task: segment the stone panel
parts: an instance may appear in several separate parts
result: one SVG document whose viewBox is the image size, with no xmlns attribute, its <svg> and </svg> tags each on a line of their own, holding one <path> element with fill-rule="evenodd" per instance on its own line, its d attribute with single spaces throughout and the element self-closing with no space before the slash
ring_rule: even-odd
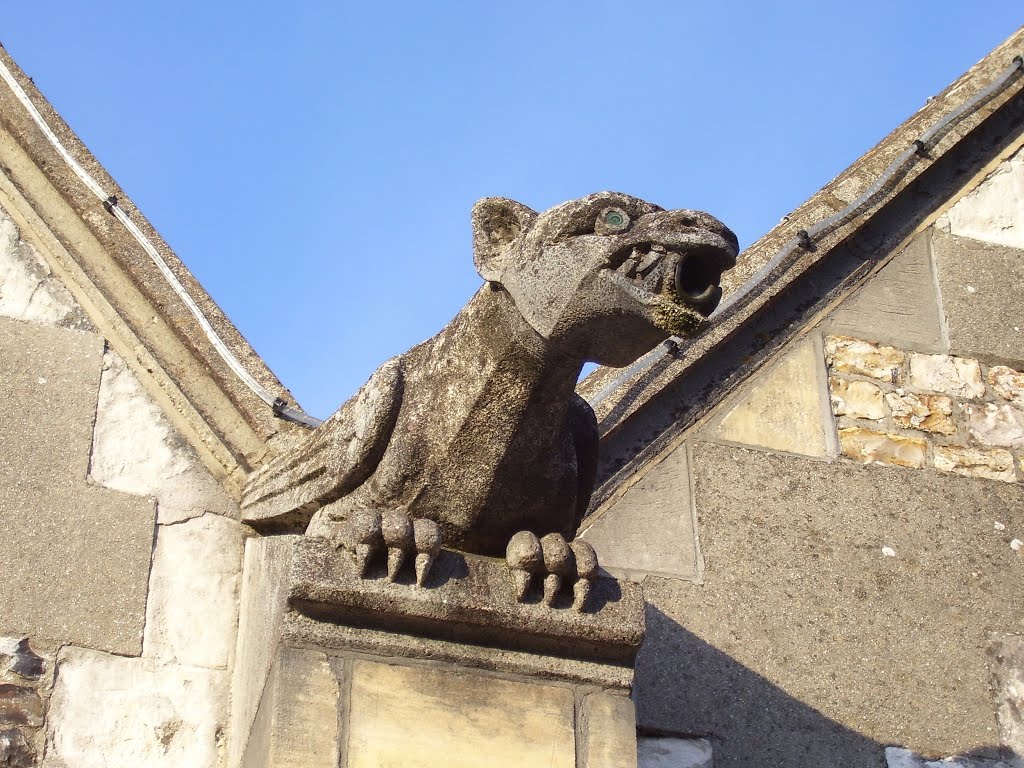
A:
<svg viewBox="0 0 1024 768">
<path fill-rule="evenodd" d="M 283 648 L 275 660 L 251 733 L 242 764 L 243 768 L 336 768 L 339 764 L 339 708 L 342 704 L 338 681 L 326 655 L 321 652 Z"/>
<path fill-rule="evenodd" d="M 685 446 L 679 446 L 657 464 L 598 517 L 580 534 L 595 547 L 601 566 L 618 576 L 641 579 L 649 573 L 654 573 L 692 579 L 699 576 L 686 452 Z"/>
<path fill-rule="evenodd" d="M 99 485 L 137 495 L 157 497 L 159 523 L 174 523 L 209 511 L 238 518 L 238 507 L 201 463 L 193 448 L 184 441 L 121 358 L 109 350 L 104 355 L 89 476 Z"/>
<path fill-rule="evenodd" d="M 32 246 L 21 239 L 17 226 L 4 210 L 0 207 L 0 316 L 36 323 L 88 330 L 93 327 L 68 290 L 52 273 L 49 267 Z"/>
<path fill-rule="evenodd" d="M 1004 363 L 1019 369 L 1024 361 L 1024 316 L 1021 311 L 1024 300 L 1024 249 L 1005 247 L 937 233 L 933 240 L 934 250 L 948 331 L 951 352 L 995 363 Z"/>
<path fill-rule="evenodd" d="M 199 667 L 227 669 L 235 649 L 239 594 L 245 531 L 243 524 L 212 514 L 177 524 L 159 526 L 153 560 L 144 641 L 144 654 L 148 657 Z"/>
<path fill-rule="evenodd" d="M 58 656 L 58 671 L 47 717 L 47 765 L 80 768 L 110 768 L 118 766 L 137 768 L 211 768 L 218 766 L 225 720 L 227 672 L 160 664 L 145 659 L 120 657 L 66 646 Z"/>
<path fill-rule="evenodd" d="M 929 233 L 921 234 L 901 253 L 894 258 L 860 290 L 841 304 L 821 327 L 829 333 L 874 340 L 927 352 L 945 352 L 941 322 L 929 249 Z"/>
<path fill-rule="evenodd" d="M 353 665 L 348 746 L 348 768 L 476 768 L 484 763 L 490 768 L 519 768 L 523 766 L 544 766 L 548 768 L 575 768 L 574 699 L 571 689 L 467 674 L 452 670 L 396 666 L 356 660 Z"/>
<path fill-rule="evenodd" d="M 1016 248 L 1024 249 L 1024 151 L 1018 151 L 1014 156 L 1005 161 L 977 188 L 960 200 L 939 219 L 938 226 L 954 235 Z"/>
<path fill-rule="evenodd" d="M 1024 635 L 1018 634 L 994 633 L 990 638 L 989 652 L 991 661 L 992 683 L 1002 743 L 1016 752 L 1017 756 L 1024 762 Z"/>
<path fill-rule="evenodd" d="M 583 696 L 580 708 L 580 720 L 578 732 L 582 735 L 580 768 L 636 768 L 637 743 L 634 704 L 627 696 L 602 693 L 591 693 Z"/>
<path fill-rule="evenodd" d="M 251 538 L 246 541 L 240 599 L 237 648 L 232 678 L 232 705 L 228 768 L 236 768 L 240 763 L 273 661 L 283 619 L 292 549 L 297 536 L 276 536 L 264 538 Z"/>
<path fill-rule="evenodd" d="M 750 386 L 709 431 L 709 435 L 733 442 L 822 458 L 827 454 L 821 386 L 823 364 L 813 342 L 809 339 L 798 344 L 767 372 L 756 377 Z"/>
<path fill-rule="evenodd" d="M 86 478 L 102 352 L 102 339 L 89 333 L 0 319 L 0 377 L 5 395 L 0 404 L 0 559 L 9 575 L 0 585 L 0 633 L 70 642 L 119 653 L 140 653 L 155 515 L 152 501 L 87 485 Z"/>
<path fill-rule="evenodd" d="M 716 768 L 756 764 L 776 767 L 822 765 L 884 766 L 882 745 L 899 743 L 921 754 L 961 754 L 998 741 L 986 653 L 989 629 L 1015 631 L 1024 619 L 1024 560 L 1006 542 L 1024 528 L 1024 487 L 925 471 L 813 461 L 703 443 L 693 445 L 694 479 L 705 564 L 704 585 L 650 578 L 644 588 L 649 607 L 647 639 L 638 659 L 635 695 L 641 727 L 714 736 Z"/>
<path fill-rule="evenodd" d="M 638 738 L 638 768 L 713 768 L 713 747 L 707 739 L 688 739 L 669 737 L 646 736 Z"/>
</svg>

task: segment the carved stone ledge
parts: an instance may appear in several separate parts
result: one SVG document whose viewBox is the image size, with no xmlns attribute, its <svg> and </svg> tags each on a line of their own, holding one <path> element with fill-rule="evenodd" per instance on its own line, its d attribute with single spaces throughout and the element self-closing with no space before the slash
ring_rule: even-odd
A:
<svg viewBox="0 0 1024 768">
<path fill-rule="evenodd" d="M 384 564 L 376 563 L 362 577 L 353 552 L 335 549 L 327 540 L 307 537 L 295 541 L 287 597 L 290 609 L 318 621 L 457 643 L 618 665 L 631 665 L 644 638 L 644 603 L 639 585 L 608 578 L 596 578 L 582 612 L 572 609 L 573 593 L 563 593 L 551 606 L 545 604 L 539 588 L 526 594 L 524 602 L 518 602 L 505 561 L 442 549 L 423 587 L 415 585 L 415 573 L 402 571 L 393 582 L 388 579 Z"/>
</svg>

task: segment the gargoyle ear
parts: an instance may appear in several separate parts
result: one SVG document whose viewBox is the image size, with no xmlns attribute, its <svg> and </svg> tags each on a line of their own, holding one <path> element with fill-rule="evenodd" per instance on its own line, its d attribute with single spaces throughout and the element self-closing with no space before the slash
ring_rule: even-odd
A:
<svg viewBox="0 0 1024 768">
<path fill-rule="evenodd" d="M 484 198 L 476 203 L 472 210 L 474 261 L 477 271 L 483 279 L 492 282 L 499 282 L 505 266 L 511 244 L 530 224 L 537 217 L 537 213 L 528 207 L 510 199 L 502 198 Z"/>
</svg>

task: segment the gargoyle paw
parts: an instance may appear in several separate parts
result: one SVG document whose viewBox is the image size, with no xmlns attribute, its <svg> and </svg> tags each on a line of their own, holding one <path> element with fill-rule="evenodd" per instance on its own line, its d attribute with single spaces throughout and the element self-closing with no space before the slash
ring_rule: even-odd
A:
<svg viewBox="0 0 1024 768">
<path fill-rule="evenodd" d="M 566 583 L 573 583 L 573 608 L 578 611 L 583 610 L 598 568 L 597 556 L 592 546 L 584 540 L 577 539 L 568 544 L 560 534 L 550 533 L 539 539 L 533 532 L 523 531 L 514 535 L 507 546 L 506 559 L 512 580 L 515 599 L 520 603 L 524 602 L 535 574 L 543 574 L 543 603 L 551 607 Z"/>
</svg>

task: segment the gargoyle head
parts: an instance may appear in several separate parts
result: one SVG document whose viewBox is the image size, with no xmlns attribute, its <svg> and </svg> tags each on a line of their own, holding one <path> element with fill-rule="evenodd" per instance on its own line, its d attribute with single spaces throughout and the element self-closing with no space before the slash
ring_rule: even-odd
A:
<svg viewBox="0 0 1024 768">
<path fill-rule="evenodd" d="M 706 213 L 688 210 L 667 211 L 648 202 L 621 193 L 603 192 L 565 203 L 540 214 L 515 201 L 501 198 L 484 198 L 473 207 L 474 259 L 478 272 L 486 281 L 507 291 L 522 316 L 539 335 L 588 360 L 615 367 L 628 364 L 670 335 L 691 336 L 698 334 L 721 298 L 720 274 L 734 265 L 738 251 L 737 237 L 719 221 Z"/>
</svg>

